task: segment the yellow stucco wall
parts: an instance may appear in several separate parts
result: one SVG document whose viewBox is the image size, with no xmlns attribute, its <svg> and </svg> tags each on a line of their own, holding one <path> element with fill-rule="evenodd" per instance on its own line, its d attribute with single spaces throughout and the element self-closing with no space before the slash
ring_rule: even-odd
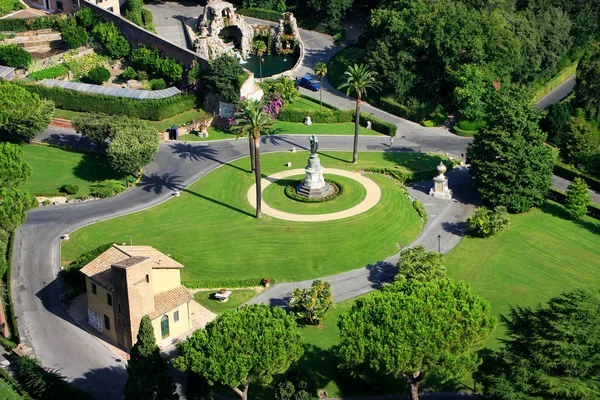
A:
<svg viewBox="0 0 600 400">
<path fill-rule="evenodd" d="M 114 296 L 113 299 L 113 306 L 108 306 L 107 295 L 108 291 L 97 283 L 94 282 L 88 277 L 86 277 L 86 283 L 88 306 L 89 307 L 99 314 L 102 320 L 103 332 L 106 335 L 116 343 L 117 342 L 115 321 L 114 316 Z M 110 325 L 108 330 L 104 323 L 104 317 L 105 315 L 109 317 Z M 96 295 L 92 291 L 92 286 L 93 282 L 96 286 Z"/>
<path fill-rule="evenodd" d="M 191 329 L 191 315 L 189 303 L 186 303 L 166 313 L 169 320 L 169 336 L 164 339 L 166 339 L 180 336 Z M 161 330 L 161 320 L 163 315 L 152 320 L 152 327 L 153 325 L 157 346 L 163 340 Z M 179 321 L 174 323 L 174 313 L 179 310 Z"/>
<path fill-rule="evenodd" d="M 152 282 L 154 294 L 158 294 L 167 290 L 172 289 L 181 285 L 180 276 L 180 269 L 152 269 Z"/>
</svg>

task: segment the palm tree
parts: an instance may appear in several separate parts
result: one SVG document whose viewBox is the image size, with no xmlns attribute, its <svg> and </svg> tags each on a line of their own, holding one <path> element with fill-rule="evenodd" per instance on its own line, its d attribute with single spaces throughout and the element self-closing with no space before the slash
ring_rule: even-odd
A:
<svg viewBox="0 0 600 400">
<path fill-rule="evenodd" d="M 253 49 L 258 56 L 259 57 L 260 73 L 260 79 L 262 82 L 262 58 L 263 54 L 267 51 L 267 48 L 265 42 L 261 40 L 256 40 L 253 45 Z"/>
<path fill-rule="evenodd" d="M 347 95 L 350 95 L 351 92 L 355 92 L 357 98 L 355 116 L 355 129 L 353 151 L 353 164 L 357 164 L 359 127 L 360 119 L 361 96 L 366 95 L 367 89 L 371 89 L 378 91 L 381 87 L 380 83 L 376 78 L 376 73 L 363 64 L 356 64 L 353 66 L 348 66 L 348 67 L 344 74 L 347 80 L 340 85 L 340 89 L 347 88 Z"/>
<path fill-rule="evenodd" d="M 255 169 L 254 169 L 256 185 L 256 218 L 260 219 L 262 215 L 261 210 L 262 196 L 261 183 L 260 152 L 260 139 L 261 133 L 268 133 L 274 122 L 273 118 L 265 111 L 265 106 L 261 101 L 245 99 L 240 103 L 240 111 L 234 115 L 236 124 L 232 126 L 232 130 L 237 133 L 237 137 L 246 137 L 254 142 L 254 153 Z"/>
<path fill-rule="evenodd" d="M 319 76 L 320 80 L 320 90 L 319 88 L 320 96 L 320 111 L 322 111 L 322 81 L 323 77 L 327 74 L 327 66 L 326 64 L 322 62 L 318 62 L 316 65 L 315 70 L 316 75 Z"/>
</svg>

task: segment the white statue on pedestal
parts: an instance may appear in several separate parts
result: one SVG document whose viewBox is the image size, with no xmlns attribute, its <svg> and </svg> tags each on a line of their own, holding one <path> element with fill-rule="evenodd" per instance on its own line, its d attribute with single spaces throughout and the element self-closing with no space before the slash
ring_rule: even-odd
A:
<svg viewBox="0 0 600 400">
<path fill-rule="evenodd" d="M 434 187 L 430 189 L 429 194 L 437 198 L 448 199 L 448 200 L 452 198 L 452 190 L 449 189 L 448 184 L 448 178 L 444 174 L 447 170 L 446 166 L 441 161 L 437 168 L 439 175 L 433 178 L 434 182 Z"/>
</svg>

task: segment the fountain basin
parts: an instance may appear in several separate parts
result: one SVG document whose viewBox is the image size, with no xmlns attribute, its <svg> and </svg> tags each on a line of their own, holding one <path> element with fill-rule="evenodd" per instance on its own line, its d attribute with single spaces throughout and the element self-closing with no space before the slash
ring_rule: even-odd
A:
<svg viewBox="0 0 600 400">
<path fill-rule="evenodd" d="M 285 56 L 276 54 L 266 54 L 262 56 L 263 60 L 262 65 L 262 77 L 265 78 L 280 74 L 293 68 L 298 60 L 299 56 L 297 55 L 289 55 Z M 245 62 L 241 62 L 245 68 L 254 73 L 255 78 L 260 78 L 260 60 L 259 56 L 252 54 Z"/>
</svg>

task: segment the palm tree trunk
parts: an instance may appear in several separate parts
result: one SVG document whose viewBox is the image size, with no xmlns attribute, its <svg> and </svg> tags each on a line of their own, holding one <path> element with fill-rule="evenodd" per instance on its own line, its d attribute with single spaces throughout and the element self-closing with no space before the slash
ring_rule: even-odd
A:
<svg viewBox="0 0 600 400">
<path fill-rule="evenodd" d="M 358 142 L 359 132 L 360 114 L 360 110 L 361 98 L 360 93 L 357 98 L 355 116 L 355 131 L 354 135 L 353 154 L 353 164 L 357 164 L 358 162 L 357 155 L 358 157 Z"/>
<path fill-rule="evenodd" d="M 262 199 L 261 181 L 262 177 L 261 178 L 260 157 L 260 133 L 254 137 L 255 148 L 254 152 L 255 164 L 255 169 L 256 191 L 256 218 L 259 219 L 262 217 L 261 207 Z"/>
<path fill-rule="evenodd" d="M 255 163 L 254 154 L 255 152 L 254 141 L 252 137 L 251 137 L 249 138 L 248 139 L 249 145 L 249 149 L 251 165 L 251 172 L 254 172 L 255 170 Z"/>
<path fill-rule="evenodd" d="M 320 75 L 320 86 L 319 90 L 320 96 L 320 111 L 322 111 L 322 78 Z"/>
</svg>

